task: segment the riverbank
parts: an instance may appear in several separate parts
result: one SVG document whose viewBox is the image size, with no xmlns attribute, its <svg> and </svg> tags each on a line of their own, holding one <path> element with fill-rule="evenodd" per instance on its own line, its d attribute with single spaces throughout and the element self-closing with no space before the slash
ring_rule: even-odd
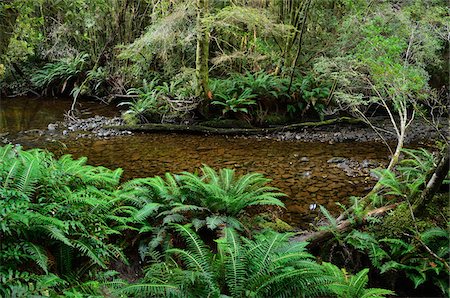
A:
<svg viewBox="0 0 450 298">
<path fill-rule="evenodd" d="M 95 117 L 83 118 L 67 118 L 63 121 L 48 124 L 47 129 L 33 129 L 19 132 L 13 135 L 4 133 L 0 134 L 4 143 L 12 142 L 24 135 L 44 136 L 56 140 L 64 139 L 68 136 L 78 138 L 106 138 L 137 133 L 182 133 L 206 135 L 216 134 L 221 135 L 230 135 L 234 137 L 271 139 L 282 141 L 320 142 L 330 144 L 344 142 L 386 142 L 391 143 L 396 141 L 395 131 L 389 119 L 385 117 L 370 118 L 371 124 L 378 128 L 377 132 L 367 124 L 352 118 L 340 118 L 319 122 L 307 122 L 267 128 L 214 127 L 196 124 L 190 125 L 160 124 L 126 125 L 120 117 L 109 117 L 96 115 Z M 429 144 L 438 139 L 448 130 L 448 124 L 445 120 L 438 131 L 428 123 L 421 119 L 417 119 L 411 125 L 406 134 L 405 144 L 416 143 Z"/>
</svg>

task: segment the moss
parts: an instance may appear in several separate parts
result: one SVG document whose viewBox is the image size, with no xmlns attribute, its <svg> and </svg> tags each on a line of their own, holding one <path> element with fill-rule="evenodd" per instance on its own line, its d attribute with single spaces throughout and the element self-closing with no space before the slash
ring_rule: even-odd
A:
<svg viewBox="0 0 450 298">
<path fill-rule="evenodd" d="M 258 228 L 261 229 L 269 229 L 273 230 L 277 232 L 288 232 L 293 230 L 293 227 L 279 218 L 274 216 L 272 213 L 264 212 L 266 213 L 261 213 L 257 216 L 253 218 L 252 219 L 253 225 Z"/>
<path fill-rule="evenodd" d="M 288 232 L 293 230 L 293 227 L 289 225 L 289 224 L 278 218 L 274 221 L 276 222 L 267 222 L 260 224 L 260 227 L 264 229 L 271 229 L 278 232 Z"/>
<path fill-rule="evenodd" d="M 435 224 L 444 228 L 450 217 L 450 207 L 448 193 L 441 193 L 434 196 L 433 200 L 426 206 L 425 214 L 428 220 L 435 222 Z"/>
<path fill-rule="evenodd" d="M 275 114 L 270 114 L 265 116 L 260 120 L 260 121 L 263 126 L 282 125 L 286 124 L 289 120 L 286 116 Z"/>
<path fill-rule="evenodd" d="M 427 229 L 434 227 L 434 224 L 430 221 L 417 218 L 413 219 L 410 209 L 407 203 L 402 203 L 394 210 L 386 216 L 381 224 L 372 226 L 370 230 L 376 234 L 378 238 L 400 238 L 404 237 L 404 233 L 409 233 L 417 228 L 421 232 Z"/>
<path fill-rule="evenodd" d="M 441 194 L 434 197 L 433 201 L 428 204 L 424 213 L 421 217 L 416 217 L 413 219 L 410 209 L 407 203 L 405 202 L 401 204 L 394 210 L 386 216 L 381 224 L 376 224 L 369 229 L 376 234 L 378 238 L 400 238 L 404 237 L 404 233 L 409 233 L 417 228 L 420 233 L 426 230 L 437 226 L 439 227 L 446 228 L 450 212 L 447 195 Z"/>
<path fill-rule="evenodd" d="M 215 120 L 205 121 L 200 123 L 200 125 L 208 127 L 219 128 L 252 128 L 252 126 L 247 122 L 242 120 L 230 119 L 213 119 Z"/>
</svg>

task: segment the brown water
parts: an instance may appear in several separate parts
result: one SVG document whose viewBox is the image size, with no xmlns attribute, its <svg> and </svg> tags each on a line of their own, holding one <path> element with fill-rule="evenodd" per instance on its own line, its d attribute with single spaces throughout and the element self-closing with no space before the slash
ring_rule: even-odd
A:
<svg viewBox="0 0 450 298">
<path fill-rule="evenodd" d="M 64 115 L 70 108 L 72 103 L 72 99 L 48 98 L 28 98 L 4 98 L 0 99 L 0 133 L 10 132 L 11 133 L 33 129 L 45 129 L 49 123 L 53 123 L 64 119 Z M 97 114 L 107 116 L 111 116 L 118 115 L 118 111 L 110 106 L 102 105 L 94 101 L 83 101 L 77 103 L 76 108 L 83 118 L 88 116 Z"/>
<path fill-rule="evenodd" d="M 62 140 L 64 144 L 48 142 L 41 138 L 27 140 L 27 147 L 44 147 L 58 154 L 70 153 L 76 157 L 87 156 L 90 164 L 112 168 L 123 167 L 125 179 L 158 175 L 168 172 L 197 171 L 202 164 L 206 164 L 217 169 L 225 167 L 236 169 L 240 173 L 259 172 L 273 180 L 270 184 L 279 188 L 289 196 L 284 201 L 288 210 L 284 219 L 294 225 L 303 227 L 317 215 L 318 210 L 310 211 L 309 206 L 313 203 L 320 204 L 332 210 L 337 210 L 335 202 L 347 202 L 349 196 L 364 194 L 374 182 L 368 175 L 367 171 L 358 172 L 356 177 L 349 177 L 337 164 L 326 162 L 333 157 L 343 157 L 360 163 L 364 160 L 371 160 L 385 162 L 388 152 L 382 144 L 372 143 L 340 143 L 336 144 L 320 143 L 284 142 L 266 139 L 246 138 L 236 138 L 221 136 L 209 136 L 178 134 L 138 134 L 130 136 L 123 136 L 106 139 L 84 138 L 77 139 L 69 138 Z M 10 102 L 10 106 L 5 108 L 4 101 L 0 102 L 1 129 L 8 131 L 45 127 L 63 114 L 61 103 L 51 101 L 38 105 L 40 117 L 34 116 L 33 121 L 22 121 L 21 117 L 27 117 L 28 112 L 22 111 L 30 107 L 18 102 L 19 107 Z M 111 114 L 115 109 L 102 107 L 97 104 L 85 111 L 95 113 L 104 112 Z M 12 110 L 18 116 L 11 117 Z M 15 121 L 23 122 L 19 126 Z M 8 117 L 5 122 L 2 117 Z"/>
</svg>

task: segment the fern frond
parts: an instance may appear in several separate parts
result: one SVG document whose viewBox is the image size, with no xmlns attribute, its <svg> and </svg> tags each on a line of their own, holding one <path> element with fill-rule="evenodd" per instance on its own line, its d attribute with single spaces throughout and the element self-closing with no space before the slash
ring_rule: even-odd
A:
<svg viewBox="0 0 450 298">
<path fill-rule="evenodd" d="M 364 289 L 368 282 L 368 276 L 369 268 L 368 270 L 367 268 L 362 270 L 355 275 L 350 278 L 349 282 L 349 286 L 351 286 L 352 292 L 355 293 L 354 296 L 355 297 L 361 296 L 362 292 L 363 294 Z"/>
<path fill-rule="evenodd" d="M 321 213 L 325 216 L 332 228 L 337 228 L 337 223 L 336 218 L 331 215 L 330 213 L 324 206 L 320 205 L 320 209 Z"/>
<path fill-rule="evenodd" d="M 227 256 L 225 259 L 225 265 L 226 271 L 225 278 L 227 285 L 234 297 L 238 297 L 243 291 L 246 277 L 246 264 L 243 253 L 241 251 L 241 243 L 237 234 L 233 229 L 227 228 L 226 227 L 225 231 L 225 245 L 219 245 L 219 249 Z"/>
<path fill-rule="evenodd" d="M 161 206 L 161 204 L 155 203 L 148 203 L 139 210 L 134 214 L 134 219 L 138 220 L 139 221 L 145 220 L 151 215 L 158 210 Z"/>
<path fill-rule="evenodd" d="M 87 256 L 94 262 L 98 265 L 103 268 L 107 268 L 106 264 L 105 263 L 99 256 L 98 251 L 97 251 L 89 244 L 84 240 L 73 240 L 73 246 L 77 248 L 80 252 L 86 256 Z"/>
<path fill-rule="evenodd" d="M 450 238 L 450 234 L 449 231 L 441 228 L 431 228 L 420 234 L 421 239 L 427 244 L 431 242 L 431 240 L 435 239 L 436 238 L 448 239 Z"/>
<path fill-rule="evenodd" d="M 176 285 L 168 284 L 154 284 L 146 283 L 128 284 L 124 282 L 116 283 L 108 283 L 108 285 L 118 288 L 117 293 L 123 295 L 139 297 L 160 297 L 168 296 L 171 294 L 175 294 L 180 292 L 180 289 Z"/>
<path fill-rule="evenodd" d="M 213 230 L 214 230 L 225 223 L 224 219 L 222 216 L 214 215 L 206 218 L 206 225 L 208 229 Z"/>
<path fill-rule="evenodd" d="M 48 265 L 49 261 L 47 255 L 45 251 L 42 247 L 30 242 L 26 242 L 21 244 L 24 246 L 25 251 L 27 251 L 30 255 L 33 260 L 40 268 L 46 272 L 44 273 L 48 273 Z"/>
<path fill-rule="evenodd" d="M 31 195 L 34 191 L 34 186 L 36 182 L 36 179 L 39 166 L 39 162 L 38 161 L 33 159 L 26 165 L 24 166 L 26 167 L 21 175 L 17 184 L 17 189 L 27 195 Z"/>
<path fill-rule="evenodd" d="M 395 292 L 394 292 L 390 290 L 378 288 L 369 288 L 371 289 L 367 289 L 361 297 L 362 298 L 383 298 L 387 296 L 388 295 L 395 295 Z"/>
</svg>

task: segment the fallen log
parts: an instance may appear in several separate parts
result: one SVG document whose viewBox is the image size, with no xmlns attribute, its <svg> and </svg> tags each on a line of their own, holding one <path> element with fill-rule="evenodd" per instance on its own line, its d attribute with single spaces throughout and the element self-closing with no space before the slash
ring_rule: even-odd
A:
<svg viewBox="0 0 450 298">
<path fill-rule="evenodd" d="M 347 231 L 351 228 L 355 228 L 364 225 L 369 217 L 380 216 L 384 215 L 388 211 L 392 210 L 400 204 L 396 203 L 386 206 L 382 207 L 369 211 L 366 216 L 365 215 L 361 222 L 355 223 L 348 219 L 344 220 L 337 224 L 336 228 L 333 230 L 325 230 L 310 232 L 292 237 L 290 240 L 292 242 L 298 242 L 305 241 L 309 242 L 315 246 L 320 244 L 329 239 L 335 234 L 332 233 L 342 233 Z"/>
<path fill-rule="evenodd" d="M 285 131 L 291 131 L 307 127 L 316 127 L 340 123 L 348 123 L 352 124 L 363 123 L 361 120 L 348 117 L 342 117 L 340 118 L 331 119 L 318 122 L 308 122 L 292 124 L 283 126 L 264 128 L 221 128 L 199 125 L 188 125 L 166 124 L 157 124 L 153 123 L 133 125 L 111 126 L 104 127 L 110 129 L 133 131 L 138 132 L 167 132 L 190 133 L 202 133 L 226 135 L 254 135 Z"/>
</svg>

